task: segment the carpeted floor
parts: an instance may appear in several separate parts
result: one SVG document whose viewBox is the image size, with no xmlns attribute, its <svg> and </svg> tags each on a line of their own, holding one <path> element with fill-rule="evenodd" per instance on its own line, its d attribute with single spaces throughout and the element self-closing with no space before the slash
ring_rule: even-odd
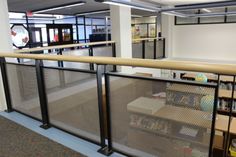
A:
<svg viewBox="0 0 236 157">
<path fill-rule="evenodd" d="M 0 116 L 0 157 L 84 157 L 84 155 L 82 155 L 66 147 L 36 133 L 7 119 Z"/>
</svg>

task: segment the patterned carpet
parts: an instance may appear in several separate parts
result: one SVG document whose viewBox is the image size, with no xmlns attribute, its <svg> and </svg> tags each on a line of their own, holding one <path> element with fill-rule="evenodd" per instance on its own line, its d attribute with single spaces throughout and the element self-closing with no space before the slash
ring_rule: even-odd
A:
<svg viewBox="0 0 236 157">
<path fill-rule="evenodd" d="M 86 157 L 66 147 L 36 133 L 30 130 L 11 121 L 0 116 L 0 157 Z"/>
</svg>

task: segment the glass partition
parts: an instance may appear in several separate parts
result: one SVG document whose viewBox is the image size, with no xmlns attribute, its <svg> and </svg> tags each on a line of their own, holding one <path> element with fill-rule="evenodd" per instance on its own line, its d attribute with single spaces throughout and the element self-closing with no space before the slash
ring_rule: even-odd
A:
<svg viewBox="0 0 236 157">
<path fill-rule="evenodd" d="M 47 95 L 48 99 L 48 104 L 50 123 L 58 127 L 73 133 L 80 136 L 84 137 L 97 142 L 100 142 L 100 134 L 99 119 L 98 106 L 97 89 L 96 74 L 91 72 L 85 71 L 74 71 L 45 68 L 44 70 Z"/>
<path fill-rule="evenodd" d="M 14 109 L 23 113 L 31 116 L 38 119 L 41 119 L 41 114 L 39 98 L 38 89 L 37 83 L 35 66 L 23 65 L 18 64 L 8 63 L 6 67 L 7 67 L 8 82 L 9 82 L 11 96 L 12 104 L 13 109 Z"/>
<path fill-rule="evenodd" d="M 111 128 L 112 147 L 116 150 L 123 152 L 132 156 L 147 157 L 180 157 L 189 156 L 208 157 L 209 155 L 211 133 L 213 108 L 216 102 L 215 96 L 216 86 L 208 84 L 199 84 L 191 82 L 187 83 L 186 82 L 156 79 L 152 79 L 144 77 L 130 76 L 118 74 L 108 74 L 110 95 L 109 101 Z"/>
</svg>

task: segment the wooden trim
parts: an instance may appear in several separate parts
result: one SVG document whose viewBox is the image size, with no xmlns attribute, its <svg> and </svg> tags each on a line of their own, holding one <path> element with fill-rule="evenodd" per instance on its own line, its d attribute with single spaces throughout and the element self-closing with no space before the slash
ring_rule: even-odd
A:
<svg viewBox="0 0 236 157">
<path fill-rule="evenodd" d="M 46 50 L 57 49 L 70 48 L 84 46 L 93 46 L 97 45 L 110 44 L 115 43 L 115 41 L 103 41 L 101 42 L 93 42 L 87 43 L 71 44 L 62 45 L 52 46 L 42 47 L 36 48 L 26 49 L 16 50 L 13 52 L 18 53 L 22 53 L 33 52 Z"/>
<path fill-rule="evenodd" d="M 86 63 L 90 63 L 101 64 L 110 65 L 129 66 L 138 67 L 155 68 L 159 69 L 180 70 L 187 71 L 200 72 L 213 73 L 225 75 L 236 75 L 236 64 L 218 64 L 202 62 L 188 61 L 161 60 L 141 59 L 135 59 L 108 57 L 98 57 L 76 56 L 56 55 L 34 54 L 29 54 L 9 53 L 0 53 L 0 57 L 16 58 L 35 59 L 47 60 L 58 61 L 79 62 Z"/>
<path fill-rule="evenodd" d="M 135 39 L 131 40 L 134 42 L 147 41 L 152 41 L 156 39 L 158 40 L 159 39 L 164 39 L 162 38 L 137 38 L 139 39 Z"/>
</svg>

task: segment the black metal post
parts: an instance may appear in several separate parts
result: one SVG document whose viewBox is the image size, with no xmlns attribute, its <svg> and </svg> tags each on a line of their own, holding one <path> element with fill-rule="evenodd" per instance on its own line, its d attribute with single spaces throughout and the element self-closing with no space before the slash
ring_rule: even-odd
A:
<svg viewBox="0 0 236 157">
<path fill-rule="evenodd" d="M 212 154 L 213 150 L 213 146 L 215 133 L 215 127 L 216 117 L 218 105 L 218 97 L 220 85 L 220 75 L 218 75 L 217 88 L 216 86 L 214 98 L 214 103 L 212 115 L 212 119 L 211 132 L 210 144 L 209 153 L 209 157 L 210 157 L 214 156 Z"/>
<path fill-rule="evenodd" d="M 166 41 L 164 37 L 163 40 L 163 58 L 166 58 Z"/>
<path fill-rule="evenodd" d="M 99 116 L 100 128 L 100 137 L 101 145 L 101 149 L 97 150 L 102 154 L 103 154 L 107 155 L 108 153 L 108 149 L 105 142 L 106 137 L 104 136 L 106 135 L 105 132 L 106 128 L 105 130 L 105 121 L 104 116 L 105 114 L 103 108 L 103 101 L 104 103 L 103 96 L 103 91 L 102 82 L 102 78 L 105 72 L 106 66 L 104 65 L 97 65 L 97 85 L 98 101 Z"/>
<path fill-rule="evenodd" d="M 93 47 L 91 45 L 89 48 L 89 56 L 93 56 Z M 92 63 L 90 63 L 90 70 L 94 70 L 94 64 Z"/>
<path fill-rule="evenodd" d="M 157 53 L 156 55 L 157 47 L 157 39 L 154 39 L 154 56 L 153 54 L 154 59 L 157 59 Z"/>
<path fill-rule="evenodd" d="M 112 57 L 116 57 L 116 44 L 114 43 L 112 43 Z M 117 72 L 117 66 L 115 65 L 113 65 L 113 72 Z"/>
<path fill-rule="evenodd" d="M 230 107 L 229 114 L 228 128 L 226 136 L 226 143 L 224 147 L 224 157 L 228 157 L 228 151 L 230 143 L 230 133 L 231 123 L 233 108 L 232 110 L 234 102 L 235 85 L 236 76 L 234 76 L 233 81 L 233 85 L 232 89 L 231 98 L 229 106 Z"/>
<path fill-rule="evenodd" d="M 28 32 L 29 38 L 28 45 L 29 43 L 29 48 L 32 48 L 32 41 L 31 30 L 29 25 L 29 21 L 27 13 L 25 13 L 26 21 L 26 25 Z"/>
<path fill-rule="evenodd" d="M 5 58 L 2 58 L 1 56 L 0 61 L 1 71 L 3 84 L 5 95 L 7 108 L 6 112 L 8 112 L 8 113 L 13 111 L 12 108 L 11 98 L 9 84 L 7 75 L 6 64 Z"/>
<path fill-rule="evenodd" d="M 112 146 L 112 137 L 111 130 L 112 132 L 111 127 L 111 117 L 110 112 L 111 114 L 110 105 L 110 78 L 106 73 L 105 75 L 105 85 L 106 101 L 106 116 L 107 128 L 107 132 L 108 146 L 108 150 L 109 154 L 112 154 L 113 153 Z"/>
<path fill-rule="evenodd" d="M 145 40 L 143 40 L 142 43 L 142 58 L 145 59 Z"/>
<path fill-rule="evenodd" d="M 40 103 L 41 112 L 42 116 L 42 121 L 43 125 L 39 126 L 45 129 L 51 128 L 50 127 L 49 119 L 48 108 L 48 103 L 45 84 L 44 78 L 43 65 L 43 64 L 42 60 L 35 60 L 36 68 L 36 72 L 38 88 Z"/>
<path fill-rule="evenodd" d="M 63 61 L 58 61 L 58 67 L 64 67 L 64 65 Z M 62 49 L 59 49 L 59 52 L 56 54 L 61 55 L 62 55 Z"/>
<path fill-rule="evenodd" d="M 85 43 L 87 43 L 86 37 L 87 38 L 86 25 L 86 18 L 87 17 L 83 16 L 83 20 L 84 24 L 83 22 L 84 28 L 84 36 L 85 40 L 84 38 Z"/>
<path fill-rule="evenodd" d="M 75 16 L 76 24 L 76 31 L 77 43 L 79 43 L 79 31 L 78 22 L 78 18 L 79 17 Z"/>
</svg>

